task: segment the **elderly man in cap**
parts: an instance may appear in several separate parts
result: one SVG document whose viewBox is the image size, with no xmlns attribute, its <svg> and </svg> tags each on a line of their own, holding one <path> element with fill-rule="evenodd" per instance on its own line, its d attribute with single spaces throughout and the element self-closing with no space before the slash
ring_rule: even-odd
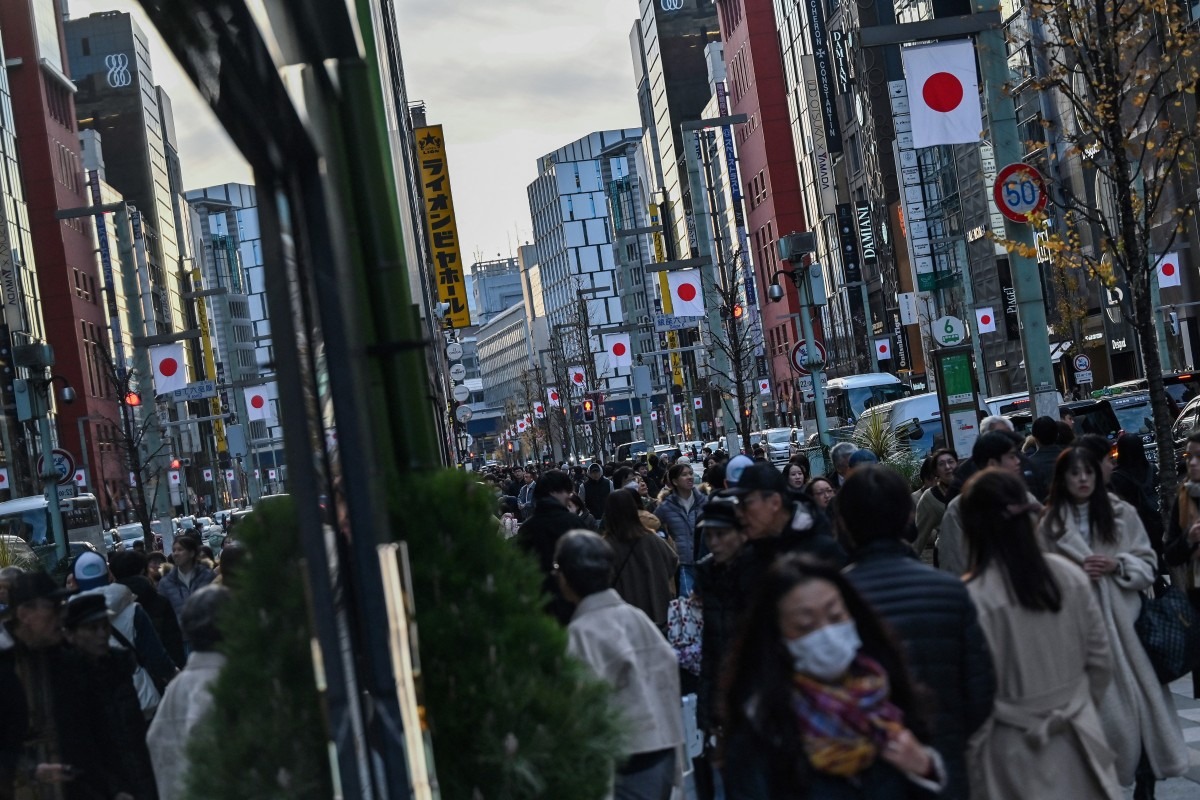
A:
<svg viewBox="0 0 1200 800">
<path fill-rule="evenodd" d="M 790 494 L 785 477 L 770 463 L 759 463 L 746 468 L 739 477 L 736 486 L 726 491 L 739 499 L 743 531 L 747 538 L 745 549 L 750 562 L 744 572 L 746 592 L 757 590 L 757 583 L 777 557 L 786 553 L 806 553 L 816 560 L 836 568 L 844 566 L 847 560 L 846 552 L 831 533 L 829 521 L 807 496 Z"/>
<path fill-rule="evenodd" d="M 75 559 L 68 582 L 78 588 L 81 594 L 101 596 L 105 599 L 108 611 L 112 614 L 112 644 L 134 651 L 139 663 L 133 679 L 143 710 L 149 717 L 157 706 L 160 698 L 160 690 L 179 670 L 166 651 L 146 610 L 136 602 L 133 592 L 125 585 L 112 582 L 109 568 L 103 557 L 94 552 L 85 552 Z"/>
<path fill-rule="evenodd" d="M 613 800 L 667 800 L 681 778 L 679 747 L 684 742 L 677 657 L 654 623 L 640 610 L 624 602 L 611 585 L 614 554 L 609 544 L 591 531 L 574 530 L 560 538 L 555 550 L 556 574 L 563 595 L 577 606 L 568 626 L 568 652 L 588 666 L 600 678 L 613 685 L 613 700 L 627 727 L 624 762 L 617 766 Z"/>
<path fill-rule="evenodd" d="M 9 612 L 4 623 L 13 640 L 11 645 L 0 650 L 0 796 L 61 800 L 77 797 L 133 798 L 116 785 L 106 763 L 105 750 L 96 743 L 108 741 L 110 730 L 103 703 L 102 688 L 67 650 L 63 642 L 62 603 L 70 591 L 61 588 L 44 572 L 23 573 L 11 582 L 8 592 Z"/>
</svg>

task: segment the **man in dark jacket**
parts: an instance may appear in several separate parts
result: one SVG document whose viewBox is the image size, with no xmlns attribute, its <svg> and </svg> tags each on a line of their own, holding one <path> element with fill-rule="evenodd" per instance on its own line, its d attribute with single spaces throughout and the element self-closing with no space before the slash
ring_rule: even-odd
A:
<svg viewBox="0 0 1200 800">
<path fill-rule="evenodd" d="M 579 492 L 589 512 L 596 519 L 602 521 L 606 501 L 613 488 L 613 482 L 604 475 L 603 469 L 599 463 L 593 462 L 588 469 L 586 479 L 580 487 Z"/>
<path fill-rule="evenodd" d="M 844 527 L 856 548 L 853 564 L 846 569 L 846 577 L 899 636 L 915 678 L 929 688 L 937 698 L 931 716 L 934 732 L 933 747 L 943 756 L 949 781 L 942 797 L 967 799 L 969 792 L 965 752 L 968 739 L 991 714 L 996 686 L 993 663 L 973 604 L 962 581 L 920 562 L 902 537 L 914 512 L 908 482 L 891 467 L 870 465 L 855 470 L 839 493 L 838 524 Z"/>
<path fill-rule="evenodd" d="M 178 669 L 182 669 L 186 662 L 186 656 L 182 634 L 173 608 L 169 600 L 158 593 L 148 574 L 149 564 L 146 554 L 132 551 L 121 551 L 110 554 L 109 565 L 114 581 L 128 587 L 133 593 L 136 601 L 148 615 L 167 653 Z"/>
<path fill-rule="evenodd" d="M 777 468 L 767 462 L 745 467 L 738 479 L 736 487 L 725 490 L 729 495 L 738 497 L 743 521 L 743 532 L 748 540 L 743 548 L 748 562 L 743 572 L 744 588 L 749 595 L 756 591 L 760 580 L 777 557 L 785 553 L 804 553 L 835 568 L 843 567 L 847 561 L 846 552 L 832 535 L 827 517 L 806 497 L 791 495 L 786 480 Z"/>
<path fill-rule="evenodd" d="M 1059 432 L 1058 422 L 1049 416 L 1042 416 L 1034 421 L 1031 432 L 1037 443 L 1037 450 L 1028 458 L 1033 474 L 1033 480 L 1029 488 L 1039 502 L 1046 502 L 1052 480 L 1056 460 L 1064 448 L 1057 444 Z"/>
<path fill-rule="evenodd" d="M 520 527 L 515 539 L 518 546 L 536 557 L 544 577 L 543 587 L 550 598 L 546 609 L 564 625 L 569 623 L 573 608 L 562 596 L 557 581 L 553 576 L 554 552 L 558 539 L 569 530 L 590 528 L 583 519 L 569 511 L 564 503 L 573 492 L 573 486 L 570 478 L 566 473 L 551 469 L 542 475 L 535 486 L 533 514 Z"/>
</svg>

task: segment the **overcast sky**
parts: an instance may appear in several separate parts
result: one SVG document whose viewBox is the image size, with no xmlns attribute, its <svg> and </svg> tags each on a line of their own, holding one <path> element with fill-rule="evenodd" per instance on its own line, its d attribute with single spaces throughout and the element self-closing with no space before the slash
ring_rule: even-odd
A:
<svg viewBox="0 0 1200 800">
<path fill-rule="evenodd" d="M 455 0 L 396 0 L 408 91 L 412 101 L 425 101 L 430 123 L 444 126 L 463 256 L 467 263 L 516 253 L 516 246 L 532 238 L 525 188 L 536 176 L 536 158 L 596 130 L 639 126 L 628 35 L 638 15 L 638 0 L 508 0 L 503 3 Z M 68 0 L 72 18 L 110 10 L 131 11 L 150 37 L 153 72 L 173 100 L 185 185 L 190 189 L 228 182 L 251 182 L 251 171 L 133 0 Z"/>
</svg>

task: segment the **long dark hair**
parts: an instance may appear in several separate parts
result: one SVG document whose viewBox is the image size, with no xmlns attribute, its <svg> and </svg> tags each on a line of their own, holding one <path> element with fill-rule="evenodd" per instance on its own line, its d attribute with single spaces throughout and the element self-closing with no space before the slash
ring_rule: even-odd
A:
<svg viewBox="0 0 1200 800">
<path fill-rule="evenodd" d="M 1114 516 L 1111 502 L 1105 488 L 1099 462 L 1092 451 L 1085 447 L 1073 446 L 1064 450 L 1057 458 L 1049 495 L 1044 514 L 1050 521 L 1053 535 L 1058 538 L 1065 532 L 1067 515 L 1075 501 L 1069 494 L 1066 484 L 1068 474 L 1077 464 L 1091 469 L 1095 477 L 1095 487 L 1088 501 L 1088 518 L 1092 533 L 1099 542 L 1112 545 L 1116 540 Z"/>
<path fill-rule="evenodd" d="M 638 503 L 633 491 L 625 489 L 611 491 L 605 502 L 604 515 L 604 524 L 605 536 L 616 541 L 632 541 L 647 533 L 640 520 Z"/>
<path fill-rule="evenodd" d="M 1150 472 L 1150 466 L 1145 454 L 1144 444 L 1140 437 L 1132 434 L 1122 434 L 1118 439 L 1116 444 L 1117 456 L 1117 468 L 1133 477 L 1139 484 L 1145 482 Z"/>
<path fill-rule="evenodd" d="M 964 487 L 961 501 L 962 526 L 969 549 L 972 581 L 993 565 L 1001 571 L 1021 606 L 1030 610 L 1057 612 L 1061 609 L 1062 592 L 1040 549 L 1030 515 L 1032 510 L 1024 483 L 1006 470 L 993 467 L 984 469 L 970 478 Z"/>
<path fill-rule="evenodd" d="M 766 573 L 743 625 L 741 634 L 724 667 L 720 714 L 729 734 L 750 733 L 756 738 L 755 746 L 768 749 L 769 762 L 780 767 L 779 781 L 799 788 L 807 785 L 809 766 L 805 758 L 801 734 L 792 707 L 792 660 L 780 635 L 778 602 L 796 587 L 818 579 L 834 584 L 854 622 L 863 643 L 861 652 L 879 663 L 888 675 L 891 701 L 904 713 L 907 726 L 921 739 L 927 738 L 924 718 L 901 651 L 873 610 L 839 572 L 815 564 L 796 554 L 780 558 Z M 753 717 L 746 712 L 753 702 Z"/>
</svg>

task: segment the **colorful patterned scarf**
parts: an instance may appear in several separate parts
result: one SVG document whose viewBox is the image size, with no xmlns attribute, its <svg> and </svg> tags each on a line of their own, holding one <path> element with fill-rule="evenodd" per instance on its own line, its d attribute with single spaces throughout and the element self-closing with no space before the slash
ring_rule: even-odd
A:
<svg viewBox="0 0 1200 800">
<path fill-rule="evenodd" d="M 888 700 L 890 689 L 887 675 L 878 663 L 860 654 L 842 680 L 836 684 L 828 684 L 803 674 L 795 673 L 794 680 L 793 708 L 797 716 L 808 759 L 815 769 L 825 774 L 848 777 L 859 774 L 871 765 L 888 741 L 889 735 L 903 729 L 903 713 Z"/>
</svg>

